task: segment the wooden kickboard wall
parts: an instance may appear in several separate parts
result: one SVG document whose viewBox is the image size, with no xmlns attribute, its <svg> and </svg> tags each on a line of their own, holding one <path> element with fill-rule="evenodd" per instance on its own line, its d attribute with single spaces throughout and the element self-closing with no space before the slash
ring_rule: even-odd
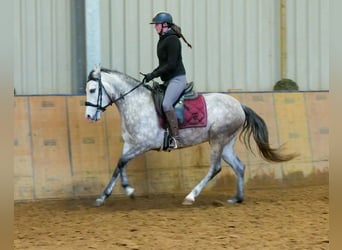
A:
<svg viewBox="0 0 342 250">
<path fill-rule="evenodd" d="M 121 154 L 123 144 L 121 139 L 120 116 L 115 106 L 109 107 L 98 122 L 90 123 L 84 118 L 85 105 L 84 107 L 85 96 L 15 96 L 14 130 L 14 200 L 56 199 L 94 196 L 101 193 L 109 180 Z M 328 112 L 329 92 L 311 92 L 277 93 L 268 92 L 266 93 L 230 93 L 238 100 L 251 108 L 264 119 L 267 124 L 271 145 L 277 146 L 286 142 L 286 149 L 301 153 L 298 158 L 287 163 L 270 164 L 259 158 L 253 139 L 252 145 L 255 155 L 248 150 L 238 139 L 235 148 L 239 158 L 246 164 L 246 186 L 254 187 L 259 185 L 266 186 L 274 181 L 281 181 L 302 176 L 304 183 L 307 176 L 327 176 L 329 169 L 329 116 Z M 143 195 L 159 193 L 187 193 L 207 174 L 210 154 L 208 144 L 204 143 L 193 147 L 171 152 L 161 152 L 151 151 L 131 161 L 127 170 L 130 182 L 135 189 L 137 195 Z M 203 191 L 235 189 L 236 179 L 233 170 L 222 160 L 222 170 Z M 113 191 L 113 195 L 125 195 L 119 181 Z"/>
<path fill-rule="evenodd" d="M 29 109 L 29 97 L 15 97 L 14 128 L 15 133 L 14 136 L 14 200 L 27 199 L 31 200 L 36 198 L 35 194 L 35 190 L 34 179 L 34 172 L 32 158 L 31 135 Z"/>
<path fill-rule="evenodd" d="M 32 160 L 34 168 L 34 176 L 33 180 L 35 184 L 35 196 L 38 198 L 60 198 L 72 195 L 71 182 L 70 162 L 68 132 L 68 126 L 66 108 L 66 97 L 51 96 L 47 97 L 41 97 L 35 96 L 29 98 L 30 116 L 31 139 L 32 145 Z"/>
</svg>

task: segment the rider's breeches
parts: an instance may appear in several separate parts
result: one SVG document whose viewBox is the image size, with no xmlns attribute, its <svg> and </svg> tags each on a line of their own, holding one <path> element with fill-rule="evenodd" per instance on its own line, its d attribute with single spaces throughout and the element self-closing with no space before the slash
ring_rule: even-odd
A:
<svg viewBox="0 0 342 250">
<path fill-rule="evenodd" d="M 175 77 L 170 80 L 169 81 L 165 94 L 162 105 L 164 111 L 168 111 L 172 108 L 173 104 L 177 101 L 180 95 L 183 91 L 186 85 L 187 80 L 186 79 L 186 75 L 181 75 Z"/>
</svg>

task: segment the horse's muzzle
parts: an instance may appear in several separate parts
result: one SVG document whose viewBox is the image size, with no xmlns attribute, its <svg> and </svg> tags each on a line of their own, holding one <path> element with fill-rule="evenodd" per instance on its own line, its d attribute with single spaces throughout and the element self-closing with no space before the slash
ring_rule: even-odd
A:
<svg viewBox="0 0 342 250">
<path fill-rule="evenodd" d="M 93 116 L 92 116 L 88 114 L 86 117 L 86 118 L 88 121 L 93 123 L 94 122 L 98 121 L 100 118 L 98 113 L 97 113 Z"/>
</svg>

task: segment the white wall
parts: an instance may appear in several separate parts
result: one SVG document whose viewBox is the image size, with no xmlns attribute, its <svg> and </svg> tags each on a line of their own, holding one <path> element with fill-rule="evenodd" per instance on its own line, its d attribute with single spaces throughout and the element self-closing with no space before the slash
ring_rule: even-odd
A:
<svg viewBox="0 0 342 250">
<path fill-rule="evenodd" d="M 70 8 L 69 0 L 14 0 L 14 65 L 14 85 L 17 94 L 50 94 L 71 93 L 71 65 Z"/>
<path fill-rule="evenodd" d="M 96 48 L 101 48 L 100 62 L 102 66 L 120 70 L 137 78 L 141 78 L 139 72 L 150 72 L 157 66 L 156 47 L 158 37 L 153 28 L 149 23 L 156 12 L 162 10 L 170 11 L 176 23 L 181 26 L 185 36 L 192 45 L 193 49 L 188 48 L 183 42 L 183 55 L 189 81 L 195 81 L 197 91 L 226 91 L 234 89 L 245 91 L 271 91 L 275 83 L 281 79 L 281 62 L 286 58 L 286 77 L 297 81 L 301 90 L 329 90 L 329 0 L 290 0 L 284 1 L 286 5 L 286 54 L 281 58 L 280 48 L 281 40 L 280 32 L 281 22 L 280 0 L 135 0 L 100 0 L 100 45 Z M 15 68 L 14 83 L 17 94 L 71 94 L 75 83 L 73 69 L 75 62 L 82 63 L 74 58 L 72 43 L 74 36 L 71 22 L 75 13 L 70 10 L 71 0 L 15 0 L 15 24 L 14 29 L 15 45 Z"/>
<path fill-rule="evenodd" d="M 287 74 L 288 78 L 295 79 L 302 90 L 314 90 L 329 89 L 329 1 L 325 0 L 287 0 Z"/>
</svg>

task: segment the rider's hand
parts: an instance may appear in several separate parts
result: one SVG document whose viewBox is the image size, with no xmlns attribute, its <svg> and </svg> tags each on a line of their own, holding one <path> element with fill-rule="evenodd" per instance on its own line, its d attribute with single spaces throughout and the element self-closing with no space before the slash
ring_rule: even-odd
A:
<svg viewBox="0 0 342 250">
<path fill-rule="evenodd" d="M 145 75 L 145 82 L 147 83 L 153 79 L 154 78 L 152 74 L 153 73 L 149 73 Z"/>
</svg>

